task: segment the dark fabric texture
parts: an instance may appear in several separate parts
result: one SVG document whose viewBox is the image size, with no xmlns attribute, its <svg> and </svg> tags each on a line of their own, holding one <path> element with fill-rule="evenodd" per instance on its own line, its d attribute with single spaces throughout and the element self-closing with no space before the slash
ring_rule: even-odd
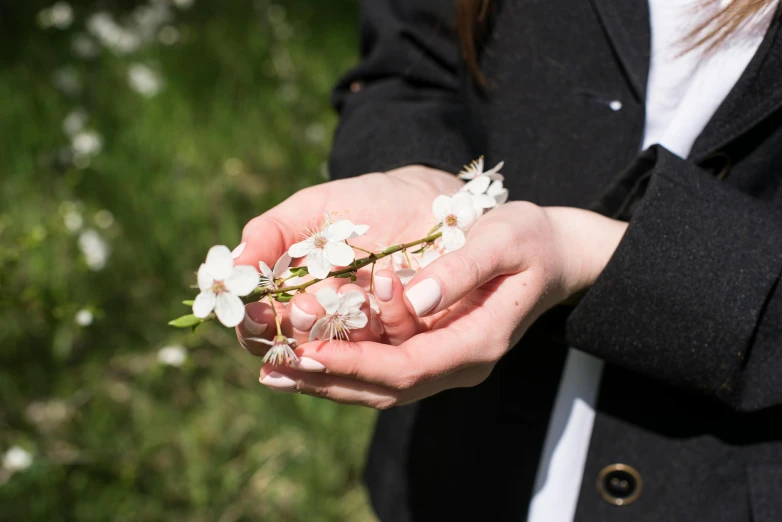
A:
<svg viewBox="0 0 782 522">
<path fill-rule="evenodd" d="M 781 519 L 782 429 L 782 294 L 778 282 L 782 266 L 782 44 L 778 17 L 742 77 L 697 140 L 689 159 L 680 159 L 658 146 L 641 153 L 649 54 L 649 25 L 647 0 L 528 1 L 497 0 L 480 62 L 491 86 L 482 94 L 466 77 L 452 29 L 455 1 L 365 0 L 362 18 L 362 61 L 335 89 L 334 102 L 341 115 L 330 163 L 333 176 L 339 178 L 419 163 L 453 172 L 482 153 L 490 166 L 503 159 L 510 197 L 540 204 L 587 208 L 631 222 L 627 233 L 601 278 L 574 309 L 559 307 L 544 315 L 478 387 L 448 391 L 415 404 L 380 414 L 365 475 L 375 511 L 383 522 L 485 520 L 525 520 L 540 455 L 567 348 L 572 345 L 606 360 L 575 520 L 582 522 L 768 522 Z M 636 503 L 613 506 L 599 496 L 595 483 L 602 468 L 620 462 L 638 469 L 644 487 Z"/>
</svg>

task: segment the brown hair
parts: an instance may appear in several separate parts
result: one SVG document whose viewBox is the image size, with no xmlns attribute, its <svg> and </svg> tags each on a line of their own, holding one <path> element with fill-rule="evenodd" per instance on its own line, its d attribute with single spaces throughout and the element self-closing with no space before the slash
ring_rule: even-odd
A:
<svg viewBox="0 0 782 522">
<path fill-rule="evenodd" d="M 704 21 L 683 39 L 684 52 L 689 52 L 699 48 L 709 52 L 744 25 L 751 22 L 754 15 L 777 0 L 734 0 Z M 458 0 L 456 23 L 463 59 L 468 70 L 475 81 L 482 87 L 487 87 L 486 79 L 480 68 L 478 56 L 486 35 L 494 0 Z M 703 4 L 712 4 L 721 0 L 702 0 Z"/>
</svg>

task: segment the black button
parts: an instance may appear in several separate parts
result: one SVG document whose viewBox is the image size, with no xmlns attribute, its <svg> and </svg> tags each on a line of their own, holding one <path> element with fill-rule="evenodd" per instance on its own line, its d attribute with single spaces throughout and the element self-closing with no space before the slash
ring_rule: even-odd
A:
<svg viewBox="0 0 782 522">
<path fill-rule="evenodd" d="M 612 505 L 621 506 L 629 505 L 638 499 L 641 493 L 643 486 L 643 482 L 640 475 L 637 470 L 628 465 L 619 463 L 607 466 L 600 471 L 597 481 L 597 488 L 601 498 Z"/>
</svg>

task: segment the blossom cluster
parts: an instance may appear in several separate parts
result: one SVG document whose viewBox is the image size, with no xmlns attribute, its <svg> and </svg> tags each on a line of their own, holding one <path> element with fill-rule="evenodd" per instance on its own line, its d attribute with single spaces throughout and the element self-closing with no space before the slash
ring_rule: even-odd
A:
<svg viewBox="0 0 782 522">
<path fill-rule="evenodd" d="M 249 338 L 271 346 L 263 362 L 293 365 L 299 360 L 294 351 L 296 341 L 283 335 L 274 301 L 285 303 L 314 284 L 329 278 L 349 278 L 355 282 L 359 270 L 369 267 L 373 273 L 376 266 L 392 268 L 406 285 L 418 272 L 440 256 L 459 249 L 465 244 L 467 232 L 482 215 L 507 201 L 509 192 L 503 186 L 502 162 L 485 172 L 482 157 L 464 168 L 457 176 L 466 182 L 456 194 L 437 196 L 431 205 L 435 223 L 426 236 L 412 242 L 389 246 L 373 252 L 352 246 L 349 241 L 367 234 L 370 226 L 354 223 L 348 219 L 335 220 L 327 213 L 320 225 L 306 231 L 300 241 L 292 245 L 271 267 L 261 260 L 258 266 L 236 265 L 234 260 L 243 254 L 246 244 L 242 243 L 232 251 L 225 245 L 212 246 L 196 274 L 199 292 L 194 301 L 184 302 L 192 306 L 192 314 L 171 321 L 171 326 L 194 327 L 207 320 L 216 318 L 226 327 L 236 327 L 245 319 L 245 300 L 268 300 L 276 319 L 277 332 L 273 340 L 257 337 Z M 381 313 L 370 284 L 366 294 L 355 290 L 340 294 L 328 286 L 314 294 L 325 313 L 311 328 L 309 340 L 349 340 L 351 331 L 365 327 L 372 317 Z M 356 259 L 356 250 L 369 255 Z M 294 260 L 301 260 L 297 266 L 291 266 Z"/>
</svg>

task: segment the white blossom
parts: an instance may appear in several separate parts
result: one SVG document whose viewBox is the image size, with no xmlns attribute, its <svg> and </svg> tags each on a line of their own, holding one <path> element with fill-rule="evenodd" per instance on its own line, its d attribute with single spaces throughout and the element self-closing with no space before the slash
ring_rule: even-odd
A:
<svg viewBox="0 0 782 522">
<path fill-rule="evenodd" d="M 283 278 L 286 272 L 290 273 L 288 269 L 292 258 L 288 253 L 284 253 L 277 261 L 272 269 L 262 261 L 259 262 L 260 272 L 261 270 L 260 285 L 269 290 L 278 290 L 277 280 Z"/>
<path fill-rule="evenodd" d="M 98 271 L 104 268 L 110 254 L 110 248 L 108 244 L 95 229 L 89 228 L 80 234 L 78 241 L 79 247 L 85 259 L 87 266 L 94 271 Z"/>
<path fill-rule="evenodd" d="M 78 133 L 83 130 L 88 118 L 87 113 L 82 109 L 75 109 L 67 114 L 62 123 L 63 131 L 69 136 L 74 136 Z"/>
<path fill-rule="evenodd" d="M 364 295 L 358 291 L 350 291 L 339 295 L 333 288 L 324 288 L 317 292 L 316 298 L 326 312 L 324 316 L 317 320 L 310 331 L 310 341 L 317 339 L 329 340 L 338 339 L 348 340 L 350 330 L 361 328 L 367 325 L 368 319 L 365 313 L 360 309 L 365 301 Z"/>
<path fill-rule="evenodd" d="M 182 345 L 170 345 L 162 348 L 158 351 L 156 357 L 159 363 L 164 365 L 178 367 L 182 366 L 187 359 L 187 351 Z"/>
<path fill-rule="evenodd" d="M 237 247 L 233 249 L 231 253 L 232 257 L 232 259 L 236 259 L 241 256 L 247 244 L 246 242 L 241 242 Z"/>
<path fill-rule="evenodd" d="M 487 176 L 492 180 L 503 180 L 504 178 L 499 172 L 504 165 L 504 162 L 500 162 L 494 167 L 488 171 L 484 172 L 484 159 L 482 155 L 479 159 L 475 160 L 469 165 L 465 166 L 463 170 L 457 174 L 459 179 L 467 180 L 471 180 L 481 175 Z"/>
<path fill-rule="evenodd" d="M 72 7 L 66 2 L 62 1 L 56 3 L 49 8 L 41 10 L 38 14 L 38 22 L 41 27 L 45 28 L 50 27 L 54 27 L 58 29 L 66 29 L 71 26 L 74 17 Z"/>
<path fill-rule="evenodd" d="M 84 221 L 82 214 L 76 210 L 72 209 L 67 211 L 63 216 L 64 226 L 71 232 L 75 232 L 81 229 L 83 225 Z"/>
<path fill-rule="evenodd" d="M 293 245 L 289 248 L 288 253 L 291 257 L 296 258 L 306 257 L 305 263 L 308 269 L 309 274 L 319 279 L 323 279 L 327 277 L 333 266 L 347 266 L 355 260 L 355 252 L 345 241 L 355 234 L 357 226 L 347 219 L 326 225 L 323 230 L 312 231 L 304 240 Z"/>
<path fill-rule="evenodd" d="M 158 74 L 144 64 L 136 63 L 130 66 L 128 70 L 128 80 L 131 87 L 136 91 L 146 97 L 151 97 L 156 95 L 160 90 L 162 86 L 162 82 Z"/>
<path fill-rule="evenodd" d="M 253 337 L 245 339 L 262 343 L 271 347 L 265 355 L 263 359 L 263 364 L 268 363 L 276 366 L 284 364 L 291 366 L 297 364 L 299 359 L 293 350 L 295 349 L 296 345 L 295 339 L 286 337 L 281 335 L 276 335 L 273 341 L 258 337 Z"/>
<path fill-rule="evenodd" d="M 473 198 L 473 204 L 479 217 L 484 212 L 506 202 L 508 198 L 508 191 L 504 188 L 502 179 L 491 180 L 488 175 L 479 175 L 464 185 L 460 191 L 471 194 Z"/>
<path fill-rule="evenodd" d="M 74 135 L 71 140 L 71 147 L 74 155 L 82 157 L 89 157 L 99 154 L 102 149 L 102 141 L 101 137 L 97 132 L 88 130 L 82 130 Z"/>
<path fill-rule="evenodd" d="M 94 317 L 91 311 L 87 309 L 80 309 L 75 315 L 74 320 L 79 326 L 86 327 L 92 324 L 94 320 Z"/>
<path fill-rule="evenodd" d="M 29 452 L 18 446 L 13 446 L 7 450 L 2 459 L 2 467 L 7 470 L 13 473 L 14 472 L 22 471 L 30 467 L 33 461 L 32 456 Z"/>
<path fill-rule="evenodd" d="M 244 319 L 245 311 L 244 304 L 240 298 L 249 294 L 259 285 L 259 275 L 254 267 L 245 265 L 234 266 L 230 250 L 224 244 L 210 248 L 205 262 L 200 266 L 197 279 L 200 291 L 193 305 L 193 314 L 197 317 L 204 319 L 214 310 L 221 323 L 229 327 L 237 326 Z"/>
<path fill-rule="evenodd" d="M 467 192 L 460 192 L 451 197 L 443 195 L 437 197 L 433 203 L 433 212 L 442 227 L 442 241 L 447 253 L 461 248 L 466 240 L 465 233 L 473 224 L 478 217 L 474 208 L 472 195 Z"/>
</svg>

